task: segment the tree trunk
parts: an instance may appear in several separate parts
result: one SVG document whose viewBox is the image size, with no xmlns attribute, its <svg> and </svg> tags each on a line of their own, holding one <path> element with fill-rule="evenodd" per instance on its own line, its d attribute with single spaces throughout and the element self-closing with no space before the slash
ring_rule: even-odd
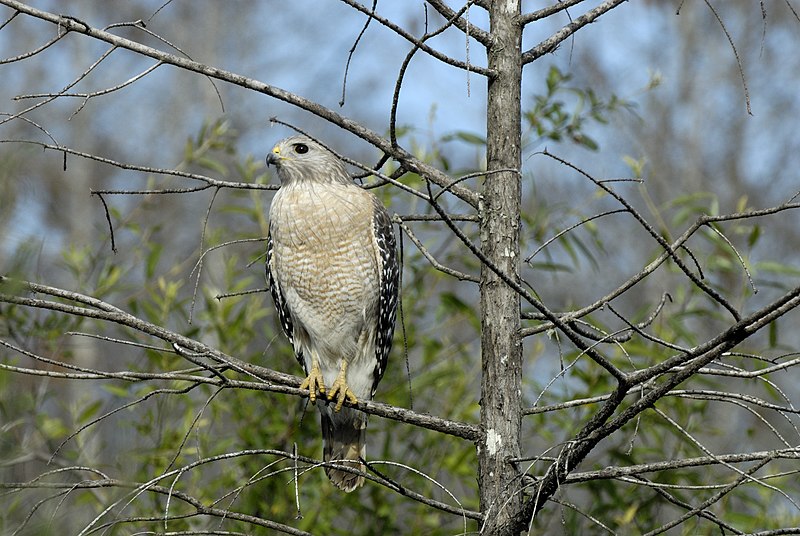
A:
<svg viewBox="0 0 800 536">
<path fill-rule="evenodd" d="M 483 265 L 481 273 L 482 347 L 481 422 L 482 434 L 479 443 L 479 481 L 481 510 L 487 517 L 483 533 L 492 534 L 519 511 L 522 505 L 519 474 L 508 460 L 520 455 L 522 349 L 520 334 L 520 298 L 489 268 Z M 489 262 L 513 279 L 518 280 L 521 183 L 518 171 L 521 165 L 521 51 L 520 0 L 496 0 L 490 3 L 491 32 L 495 40 L 488 53 L 488 64 L 499 76 L 489 81 L 487 117 L 487 170 L 512 169 L 488 175 L 485 181 L 480 209 L 482 250 Z"/>
</svg>

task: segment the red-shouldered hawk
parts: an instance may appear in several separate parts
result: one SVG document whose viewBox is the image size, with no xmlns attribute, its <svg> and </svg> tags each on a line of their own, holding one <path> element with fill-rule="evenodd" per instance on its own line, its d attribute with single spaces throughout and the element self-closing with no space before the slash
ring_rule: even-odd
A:
<svg viewBox="0 0 800 536">
<path fill-rule="evenodd" d="M 276 167 L 282 184 L 271 203 L 267 252 L 267 277 L 282 327 L 307 375 L 301 387 L 310 389 L 310 401 L 316 403 L 319 394 L 327 398 L 319 405 L 324 445 L 324 460 L 364 471 L 365 445 L 366 413 L 343 406 L 345 401 L 371 400 L 385 371 L 392 343 L 397 305 L 399 271 L 392 223 L 386 208 L 374 195 L 355 184 L 341 161 L 327 149 L 305 136 L 293 136 L 277 143 L 265 160 Z M 350 492 L 362 485 L 365 478 L 332 467 L 325 467 L 327 476 L 340 489 Z"/>
</svg>

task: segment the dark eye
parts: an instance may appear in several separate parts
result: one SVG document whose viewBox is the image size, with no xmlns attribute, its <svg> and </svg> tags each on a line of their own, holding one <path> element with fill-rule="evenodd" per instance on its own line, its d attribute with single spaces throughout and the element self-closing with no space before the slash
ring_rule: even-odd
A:
<svg viewBox="0 0 800 536">
<path fill-rule="evenodd" d="M 301 143 L 298 143 L 294 145 L 294 149 L 296 153 L 300 154 L 304 154 L 308 152 L 309 151 L 309 147 L 305 144 Z"/>
</svg>

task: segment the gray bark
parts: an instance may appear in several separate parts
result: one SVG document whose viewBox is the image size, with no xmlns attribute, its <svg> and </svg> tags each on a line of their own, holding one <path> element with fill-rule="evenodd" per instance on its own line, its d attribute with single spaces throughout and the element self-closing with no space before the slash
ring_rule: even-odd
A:
<svg viewBox="0 0 800 536">
<path fill-rule="evenodd" d="M 483 265 L 481 275 L 482 346 L 481 415 L 481 437 L 479 441 L 479 479 L 481 512 L 487 516 L 483 534 L 494 534 L 521 509 L 523 499 L 519 489 L 521 482 L 516 470 L 508 460 L 520 455 L 522 349 L 520 333 L 520 299 L 517 293 L 507 285 L 488 267 Z M 489 81 L 487 115 L 487 156 L 488 170 L 510 169 L 519 171 L 521 163 L 521 129 L 520 106 L 521 84 L 521 45 L 520 0 L 497 0 L 490 4 L 491 35 L 496 39 L 488 51 L 489 68 L 499 74 Z M 513 170 L 489 174 L 484 185 L 480 207 L 481 247 L 489 262 L 513 279 L 518 280 L 521 182 L 519 173 Z"/>
</svg>

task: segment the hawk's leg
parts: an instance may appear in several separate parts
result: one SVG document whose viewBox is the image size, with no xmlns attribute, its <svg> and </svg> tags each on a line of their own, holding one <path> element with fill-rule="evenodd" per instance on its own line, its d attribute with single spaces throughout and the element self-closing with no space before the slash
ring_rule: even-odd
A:
<svg viewBox="0 0 800 536">
<path fill-rule="evenodd" d="M 339 373 L 328 394 L 328 400 L 336 400 L 335 412 L 340 411 L 345 401 L 348 401 L 354 404 L 358 402 L 357 398 L 351 389 L 347 386 L 346 377 L 347 363 L 342 361 Z"/>
<path fill-rule="evenodd" d="M 309 389 L 309 398 L 312 403 L 316 402 L 317 390 L 323 396 L 325 393 L 324 379 L 319 367 L 316 357 L 312 357 L 312 365 L 308 375 L 300 386 L 300 389 Z"/>
</svg>

